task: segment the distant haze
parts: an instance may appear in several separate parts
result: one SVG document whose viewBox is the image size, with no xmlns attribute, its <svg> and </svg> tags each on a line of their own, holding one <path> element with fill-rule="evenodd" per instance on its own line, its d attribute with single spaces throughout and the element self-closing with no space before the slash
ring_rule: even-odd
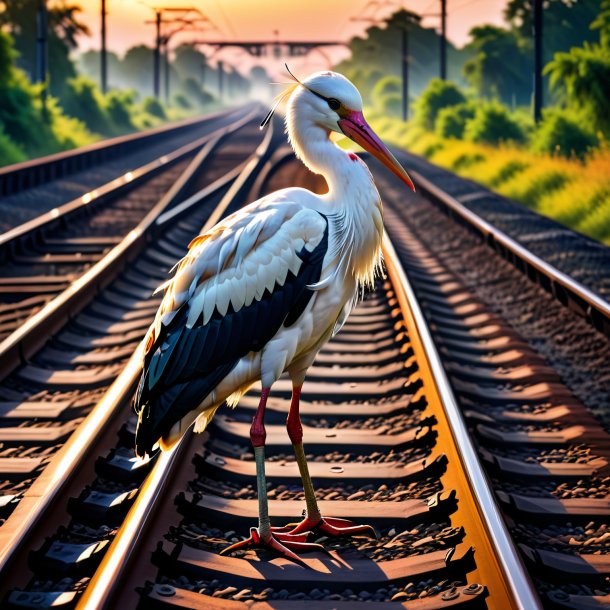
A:
<svg viewBox="0 0 610 610">
<path fill-rule="evenodd" d="M 154 26 L 143 23 L 154 18 L 152 7 L 184 7 L 194 6 L 202 10 L 220 29 L 203 33 L 186 32 L 176 35 L 171 42 L 174 47 L 182 42 L 218 38 L 225 40 L 270 40 L 281 39 L 308 40 L 312 39 L 346 41 L 355 35 L 361 34 L 371 25 L 371 21 L 352 21 L 351 17 L 379 18 L 395 11 L 401 6 L 418 13 L 439 13 L 440 0 L 414 0 L 402 3 L 380 0 L 310 0 L 290 3 L 284 0 L 156 0 L 107 0 L 108 49 L 121 54 L 136 44 L 154 45 Z M 507 0 L 448 0 L 448 38 L 459 48 L 468 41 L 468 32 L 473 26 L 485 23 L 502 24 L 502 12 Z M 100 0 L 81 0 L 77 3 L 83 7 L 81 18 L 91 30 L 91 36 L 80 38 L 80 50 L 99 49 Z M 228 48 L 214 56 L 229 61 L 242 71 L 257 63 L 262 63 L 274 76 L 282 73 L 282 58 L 268 57 L 262 59 L 252 58 L 242 50 Z M 327 57 L 317 52 L 310 53 L 307 58 L 295 58 L 291 62 L 297 69 L 321 69 L 346 56 L 346 50 L 338 48 L 329 49 Z M 422 23 L 425 27 L 440 27 L 439 17 L 428 16 Z"/>
</svg>

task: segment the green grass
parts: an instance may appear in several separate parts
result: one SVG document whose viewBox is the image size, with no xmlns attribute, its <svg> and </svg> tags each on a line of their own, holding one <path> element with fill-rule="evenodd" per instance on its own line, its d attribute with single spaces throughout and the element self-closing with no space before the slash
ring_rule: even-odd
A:
<svg viewBox="0 0 610 610">
<path fill-rule="evenodd" d="M 397 119 L 378 119 L 373 115 L 371 124 L 383 140 L 427 158 L 432 162 L 496 191 L 597 240 L 610 245 L 610 146 L 604 145 L 585 156 L 583 160 L 574 157 L 569 159 L 541 153 L 535 153 L 513 144 L 503 144 L 495 146 L 451 139 L 444 139 L 417 126 L 407 126 Z"/>
</svg>

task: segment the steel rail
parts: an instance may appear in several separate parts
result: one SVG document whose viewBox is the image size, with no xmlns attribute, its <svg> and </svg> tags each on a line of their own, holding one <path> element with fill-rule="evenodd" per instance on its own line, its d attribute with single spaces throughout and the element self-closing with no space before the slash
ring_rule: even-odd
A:
<svg viewBox="0 0 610 610">
<path fill-rule="evenodd" d="M 137 132 L 100 141 L 86 146 L 71 150 L 57 153 L 0 168 L 0 196 L 7 196 L 70 174 L 76 171 L 82 170 L 104 161 L 108 158 L 127 153 L 145 143 L 151 143 L 169 134 L 176 134 L 198 125 L 215 120 L 221 116 L 230 114 L 233 110 L 222 110 L 213 113 L 172 123 L 141 132 Z"/>
<path fill-rule="evenodd" d="M 455 516 L 457 523 L 468 523 L 465 528 L 467 536 L 480 535 L 481 545 L 475 545 L 479 553 L 486 553 L 477 563 L 477 572 L 480 576 L 479 581 L 488 587 L 492 586 L 490 601 L 497 610 L 517 609 L 522 610 L 538 610 L 542 607 L 534 588 L 505 525 L 491 488 L 478 457 L 424 316 L 411 285 L 386 232 L 383 242 L 383 254 L 386 268 L 407 326 L 407 332 L 415 353 L 428 399 L 436 395 L 440 401 L 439 420 L 439 443 L 449 455 L 449 466 L 455 468 L 452 458 L 457 458 L 460 468 L 456 475 L 460 478 L 464 474 L 467 493 L 465 497 L 458 494 L 458 511 Z"/>
<path fill-rule="evenodd" d="M 610 337 L 610 303 L 600 296 L 576 280 L 542 259 L 507 234 L 476 214 L 455 198 L 441 189 L 417 172 L 413 172 L 418 188 L 431 200 L 451 215 L 460 220 L 468 227 L 477 233 L 495 250 L 534 281 L 553 294 L 561 303 L 585 318 L 598 330 Z"/>
<path fill-rule="evenodd" d="M 139 539 L 152 515 L 157 500 L 161 497 L 174 469 L 187 447 L 189 431 L 172 450 L 161 454 L 142 485 L 134 502 L 105 555 L 77 605 L 78 610 L 108 607 L 118 588 L 121 572 L 126 569 L 136 550 Z M 253 183 L 254 177 L 270 156 L 274 131 L 270 124 L 264 139 L 207 221 L 202 229 L 202 233 L 214 226 L 232 204 L 247 191 L 248 187 Z M 143 344 L 140 344 L 137 351 L 128 363 L 121 377 L 125 376 L 122 385 L 123 392 L 122 403 L 129 400 L 140 372 Z"/>
<path fill-rule="evenodd" d="M 0 257 L 5 257 L 17 248 L 19 243 L 25 239 L 34 240 L 36 236 L 45 231 L 49 231 L 59 223 L 69 222 L 73 215 L 104 203 L 110 198 L 114 198 L 143 181 L 155 175 L 160 171 L 173 165 L 215 137 L 218 129 L 195 140 L 177 148 L 140 167 L 129 170 L 125 174 L 95 188 L 80 196 L 7 231 L 0 235 Z M 226 113 L 228 118 L 233 113 Z"/>
<path fill-rule="evenodd" d="M 126 406 L 135 388 L 141 363 L 143 345 L 140 343 L 123 370 L 104 395 L 49 463 L 41 475 L 25 493 L 19 504 L 0 530 L 0 581 L 8 571 L 13 560 L 24 547 L 28 537 L 42 521 L 79 471 L 83 468 L 108 427 L 108 422 Z M 137 234 L 128 236 L 104 259 L 97 264 L 77 282 L 81 296 L 93 297 L 97 290 L 90 290 L 89 286 L 98 282 L 101 275 L 109 281 L 109 269 L 115 271 L 123 266 L 128 252 L 134 249 L 136 242 L 143 247 L 148 236 L 154 231 L 162 230 L 175 216 L 160 224 L 154 222 L 165 206 L 161 206 L 162 200 L 140 224 Z M 249 160 L 235 171 L 229 172 L 200 191 L 198 201 L 208 197 L 237 179 L 247 167 L 252 167 Z M 257 111 L 253 111 L 234 126 L 223 128 L 228 133 L 251 121 Z M 67 291 L 66 298 L 74 298 L 72 291 Z M 215 141 L 220 141 L 224 134 L 219 134 Z M 210 143 L 209 151 L 215 147 Z M 228 191 L 235 194 L 235 188 Z M 226 195 L 219 205 L 227 199 Z"/>
<path fill-rule="evenodd" d="M 390 241 L 386 236 L 383 246 L 389 274 L 405 319 L 426 389 L 426 395 L 447 413 L 445 431 L 439 430 L 442 439 L 454 446 L 451 456 L 454 468 L 459 468 L 461 479 L 458 489 L 462 489 L 461 508 L 456 516 L 459 524 L 465 524 L 469 541 L 476 541 L 480 553 L 485 553 L 477 563 L 477 569 L 471 576 L 491 588 L 490 607 L 499 610 L 511 608 L 522 610 L 537 610 L 540 605 L 502 521 L 488 484 L 478 465 L 477 459 L 427 327 Z M 187 457 L 190 432 L 169 452 L 160 455 L 99 567 L 77 605 L 78 610 L 89 610 L 111 607 L 120 589 L 121 576 L 128 572 L 131 562 L 155 512 L 170 485 L 173 469 Z M 280 149 L 273 157 L 275 164 L 282 164 L 289 156 Z M 220 210 L 218 215 L 209 219 L 204 229 L 211 227 L 220 214 Z M 235 183 L 232 190 L 239 190 L 239 185 Z M 445 452 L 448 445 L 441 443 Z M 471 531 L 476 527 L 476 535 Z"/>
<path fill-rule="evenodd" d="M 19 328 L 0 343 L 0 377 L 4 376 L 26 361 L 44 345 L 49 335 L 56 331 L 88 302 L 111 280 L 119 267 L 135 256 L 140 249 L 144 247 L 151 231 L 158 229 L 157 217 L 176 201 L 182 192 L 183 182 L 179 182 L 152 208 L 136 227 L 102 258 L 61 293 L 50 301 Z M 206 144 L 194 162 L 197 167 L 204 162 L 222 138 L 240 128 L 252 120 L 258 111 L 253 110 L 234 124 L 219 129 L 206 139 Z M 226 176 L 213 184 L 216 189 L 226 183 Z"/>
</svg>

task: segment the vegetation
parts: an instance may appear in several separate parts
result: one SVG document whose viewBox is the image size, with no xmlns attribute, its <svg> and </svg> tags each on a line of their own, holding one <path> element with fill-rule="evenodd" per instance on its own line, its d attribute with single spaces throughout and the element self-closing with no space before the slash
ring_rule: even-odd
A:
<svg viewBox="0 0 610 610">
<path fill-rule="evenodd" d="M 525 136 L 519 123 L 504 106 L 497 102 L 488 102 L 477 106 L 474 116 L 466 122 L 464 130 L 464 139 L 474 142 L 481 143 L 497 144 L 508 141 L 517 142 L 523 141 Z"/>
<path fill-rule="evenodd" d="M 22 71 L 14 67 L 13 60 L 15 55 L 10 37 L 6 33 L 0 32 L 0 165 L 21 160 L 31 156 L 41 155 L 60 150 L 86 144 L 93 140 L 92 136 L 81 122 L 73 118 L 69 118 L 62 114 L 55 100 L 50 100 L 45 111 L 39 100 L 39 87 L 31 85 Z"/>
<path fill-rule="evenodd" d="M 394 108 L 402 105 L 400 79 L 381 71 L 376 77 L 371 65 L 365 70 L 364 50 L 350 60 L 353 66 L 360 66 L 359 76 L 370 80 L 371 95 L 367 99 L 368 113 L 374 126 L 384 138 L 460 175 L 473 180 L 610 245 L 610 114 L 607 109 L 610 96 L 610 0 L 548 0 L 545 6 L 545 47 L 551 50 L 545 72 L 548 78 L 547 107 L 539 124 L 534 125 L 530 107 L 532 59 L 531 4 L 528 0 L 510 0 L 505 10 L 508 27 L 480 26 L 471 30 L 470 57 L 463 60 L 463 74 L 468 88 L 458 82 L 445 82 L 432 78 L 412 105 L 414 112 L 411 120 L 403 124 Z M 370 28 L 369 37 L 375 39 L 377 28 Z"/>
<path fill-rule="evenodd" d="M 89 69 L 87 73 L 97 76 L 99 72 L 99 53 L 89 51 L 80 58 L 77 66 L 69 55 L 76 46 L 76 35 L 88 32 L 78 20 L 79 7 L 65 2 L 48 2 L 49 34 L 48 81 L 33 85 L 35 65 L 35 31 L 37 0 L 0 0 L 0 166 L 87 144 L 103 137 L 112 137 L 140 129 L 154 127 L 168 120 L 175 120 L 215 106 L 216 99 L 193 74 L 212 79 L 215 74 L 206 66 L 204 56 L 192 47 L 178 48 L 170 73 L 173 90 L 172 104 L 163 104 L 152 96 L 152 50 L 144 45 L 131 48 L 122 59 L 111 53 L 108 62 L 111 90 L 104 96 L 95 81 L 78 73 L 78 67 Z M 245 84 L 241 75 L 227 75 L 227 83 L 236 90 Z"/>
<path fill-rule="evenodd" d="M 442 109 L 462 104 L 466 101 L 466 97 L 454 83 L 437 79 L 432 79 L 415 104 L 415 114 L 414 118 L 415 122 L 430 130 L 434 129 L 437 116 Z"/>
<path fill-rule="evenodd" d="M 438 59 L 439 37 L 434 29 L 422 27 L 417 14 L 404 10 L 400 10 L 386 20 L 383 26 L 374 26 L 368 29 L 365 37 L 354 37 L 349 44 L 351 58 L 338 64 L 336 69 L 351 79 L 361 92 L 367 104 L 379 104 L 375 97 L 382 93 L 383 101 L 393 115 L 400 116 L 400 79 L 401 74 L 402 32 L 406 24 L 409 31 L 409 54 L 418 59 L 410 64 L 409 93 L 414 98 L 420 95 L 426 87 L 431 76 L 438 76 Z M 461 72 L 463 64 L 473 54 L 468 50 L 459 50 L 448 42 L 448 74 L 459 84 L 465 84 Z M 393 98 L 393 104 L 387 101 Z"/>
<path fill-rule="evenodd" d="M 403 123 L 395 119 L 381 118 L 380 114 L 373 114 L 372 123 L 383 139 L 412 152 L 426 157 L 431 161 L 462 176 L 476 181 L 543 214 L 551 217 L 581 232 L 610 245 L 610 177 L 608 173 L 610 166 L 610 149 L 606 146 L 593 149 L 581 159 L 573 156 L 568 158 L 536 153 L 511 143 L 506 143 L 496 146 L 455 139 L 443 138 L 412 124 L 405 128 Z"/>
<path fill-rule="evenodd" d="M 472 102 L 466 102 L 442 108 L 438 111 L 435 123 L 435 130 L 438 135 L 449 138 L 462 138 L 464 135 L 465 128 L 468 121 L 474 118 L 476 110 L 476 105 Z"/>
<path fill-rule="evenodd" d="M 586 155 L 592 152 L 598 143 L 596 135 L 591 131 L 582 126 L 587 124 L 574 112 L 557 108 L 553 108 L 545 111 L 543 120 L 534 133 L 531 139 L 531 149 L 536 152 L 557 156 L 561 155 L 569 157 L 576 157 L 584 161 Z"/>
</svg>

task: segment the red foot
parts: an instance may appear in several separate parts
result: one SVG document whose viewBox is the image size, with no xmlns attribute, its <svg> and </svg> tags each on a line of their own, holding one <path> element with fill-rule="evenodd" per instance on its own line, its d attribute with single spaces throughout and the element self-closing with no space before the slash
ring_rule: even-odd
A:
<svg viewBox="0 0 610 610">
<path fill-rule="evenodd" d="M 272 549 L 281 555 L 298 562 L 303 563 L 303 560 L 293 551 L 304 552 L 318 551 L 327 552 L 322 545 L 313 543 L 306 543 L 307 533 L 303 534 L 297 534 L 278 532 L 274 532 L 264 539 L 259 534 L 258 528 L 252 527 L 250 530 L 250 537 L 231 545 L 220 552 L 221 555 L 243 548 L 258 547 L 264 547 Z"/>
<path fill-rule="evenodd" d="M 272 528 L 274 535 L 281 534 L 299 535 L 311 531 L 331 537 L 346 536 L 355 536 L 359 535 L 374 538 L 378 537 L 373 527 L 369 525 L 358 525 L 351 521 L 346 519 L 336 518 L 325 518 L 321 517 L 317 519 L 308 517 L 305 517 L 301 522 L 290 524 L 280 528 Z"/>
</svg>

